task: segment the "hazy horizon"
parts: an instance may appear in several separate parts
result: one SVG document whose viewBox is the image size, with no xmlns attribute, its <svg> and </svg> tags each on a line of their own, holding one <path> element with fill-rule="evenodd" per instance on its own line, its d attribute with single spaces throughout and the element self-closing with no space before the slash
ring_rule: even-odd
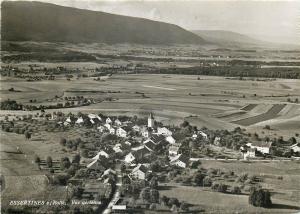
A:
<svg viewBox="0 0 300 214">
<path fill-rule="evenodd" d="M 39 0 L 45 2 L 66 6 L 110 13 L 122 15 L 138 17 L 175 24 L 188 30 L 220 30 L 231 31 L 251 36 L 258 39 L 271 42 L 296 44 L 300 44 L 300 1 L 230 1 L 226 0 L 220 1 L 179 1 L 137 1 L 115 0 L 104 1 L 100 0 Z"/>
</svg>

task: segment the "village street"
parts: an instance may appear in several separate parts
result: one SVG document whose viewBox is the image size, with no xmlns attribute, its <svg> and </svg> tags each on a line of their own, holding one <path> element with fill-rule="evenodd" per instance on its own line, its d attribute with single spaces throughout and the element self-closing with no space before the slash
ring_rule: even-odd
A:
<svg viewBox="0 0 300 214">
<path fill-rule="evenodd" d="M 116 174 L 116 186 L 115 191 L 111 199 L 111 200 L 108 204 L 106 208 L 103 212 L 103 214 L 107 214 L 111 213 L 112 208 L 117 201 L 119 200 L 120 196 L 120 190 L 119 190 L 122 185 L 121 167 L 121 165 L 120 164 L 116 164 L 116 170 L 115 168 Z"/>
</svg>

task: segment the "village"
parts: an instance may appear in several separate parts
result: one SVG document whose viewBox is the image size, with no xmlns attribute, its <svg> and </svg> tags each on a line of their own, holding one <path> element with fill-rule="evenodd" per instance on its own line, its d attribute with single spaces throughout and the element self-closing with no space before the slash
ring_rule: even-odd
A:
<svg viewBox="0 0 300 214">
<path fill-rule="evenodd" d="M 70 113 L 66 115 L 60 112 L 45 113 L 41 112 L 34 115 L 21 117 L 6 117 L 1 122 L 2 131 L 24 134 L 27 140 L 34 140 L 39 131 L 33 131 L 29 124 L 40 124 L 38 130 L 43 126 L 54 128 L 45 130 L 49 132 L 65 132 L 72 129 L 83 130 L 80 138 L 74 139 L 61 138 L 60 143 L 67 156 L 55 161 L 49 154 L 47 158 L 36 156 L 34 162 L 38 165 L 39 169 L 45 172 L 51 184 L 66 186 L 67 192 L 66 201 L 76 200 L 82 203 L 95 202 L 87 208 L 91 213 L 101 211 L 105 213 L 115 213 L 146 210 L 170 209 L 178 212 L 198 209 L 176 198 L 168 198 L 161 196 L 159 190 L 170 182 L 207 188 L 211 191 L 224 192 L 229 192 L 233 194 L 238 194 L 249 191 L 250 186 L 257 186 L 260 181 L 259 175 L 238 175 L 238 172 L 226 172 L 221 169 L 205 169 L 201 167 L 201 161 L 213 160 L 224 161 L 289 161 L 299 159 L 300 147 L 295 138 L 291 138 L 288 143 L 280 139 L 262 139 L 256 134 L 252 135 L 244 132 L 240 127 L 230 132 L 226 130 L 210 130 L 204 127 L 200 128 L 191 125 L 184 120 L 180 126 L 166 126 L 155 120 L 153 113 L 149 113 L 147 118 L 120 116 L 105 116 L 101 114 L 84 114 L 80 112 L 76 115 Z M 248 191 L 243 184 L 236 184 L 228 185 L 228 179 L 244 182 L 248 185 Z M 87 210 L 86 206 L 79 207 L 75 204 L 70 205 L 75 210 Z M 70 158 L 68 154 L 69 150 L 73 154 Z"/>
</svg>

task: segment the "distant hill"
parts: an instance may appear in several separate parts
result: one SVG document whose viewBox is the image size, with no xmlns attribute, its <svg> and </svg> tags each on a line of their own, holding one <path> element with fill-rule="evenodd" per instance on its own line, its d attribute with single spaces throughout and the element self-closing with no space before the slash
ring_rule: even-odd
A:
<svg viewBox="0 0 300 214">
<path fill-rule="evenodd" d="M 216 30 L 193 30 L 195 31 L 191 31 L 204 39 L 205 40 L 209 42 L 223 46 L 233 46 L 239 47 L 245 45 L 251 45 L 258 46 L 267 45 L 270 43 L 258 40 L 242 34 L 230 31 Z"/>
<path fill-rule="evenodd" d="M 90 43 L 94 42 L 111 44 L 118 43 L 157 44 L 205 44 L 205 40 L 198 36 L 176 25 L 144 19 L 117 15 L 106 13 L 61 6 L 53 4 L 37 2 L 13 1 L 3 1 L 1 7 L 1 12 L 2 16 L 1 21 L 2 34 L 1 36 L 3 41 L 32 41 L 55 42 Z"/>
</svg>

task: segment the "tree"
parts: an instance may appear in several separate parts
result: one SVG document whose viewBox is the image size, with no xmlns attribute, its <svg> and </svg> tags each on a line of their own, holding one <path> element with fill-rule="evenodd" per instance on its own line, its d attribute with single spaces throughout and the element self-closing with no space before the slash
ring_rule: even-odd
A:
<svg viewBox="0 0 300 214">
<path fill-rule="evenodd" d="M 232 189 L 231 193 L 236 194 L 241 194 L 241 190 L 240 187 L 236 186 L 235 185 Z"/>
<path fill-rule="evenodd" d="M 67 145 L 66 144 L 66 139 L 65 138 L 61 138 L 60 140 L 60 144 L 63 146 Z"/>
<path fill-rule="evenodd" d="M 140 197 L 143 201 L 147 201 L 147 203 L 150 199 L 150 190 L 147 186 L 146 188 L 143 188 L 140 193 Z"/>
<path fill-rule="evenodd" d="M 39 156 L 35 155 L 34 158 L 35 163 L 39 164 L 40 162 L 41 161 Z"/>
<path fill-rule="evenodd" d="M 202 183 L 205 176 L 205 175 L 201 173 L 196 173 L 198 174 L 195 174 L 193 179 L 194 183 L 198 186 L 200 186 L 204 183 Z"/>
<path fill-rule="evenodd" d="M 203 180 L 203 186 L 211 186 L 212 182 L 212 179 L 208 176 L 206 176 Z"/>
<path fill-rule="evenodd" d="M 165 196 L 162 196 L 160 199 L 161 204 L 165 206 L 168 204 L 169 198 Z"/>
<path fill-rule="evenodd" d="M 75 154 L 77 155 L 74 155 L 72 162 L 72 163 L 76 163 L 79 164 L 80 162 L 80 158 L 81 160 L 80 154 Z"/>
<path fill-rule="evenodd" d="M 159 191 L 155 189 L 151 189 L 150 192 L 150 202 L 153 203 L 158 203 L 159 201 Z"/>
<path fill-rule="evenodd" d="M 25 134 L 25 138 L 28 139 L 32 138 L 31 137 L 31 133 L 27 131 L 23 134 Z"/>
<path fill-rule="evenodd" d="M 61 159 L 60 165 L 62 170 L 67 169 L 69 168 L 71 164 L 69 158 L 67 157 L 65 157 Z"/>
<path fill-rule="evenodd" d="M 152 177 L 150 181 L 150 187 L 153 189 L 157 189 L 158 185 L 158 182 L 156 177 Z"/>
<path fill-rule="evenodd" d="M 177 198 L 170 198 L 168 202 L 168 206 L 171 207 L 174 205 L 176 205 L 176 207 L 179 206 L 179 202 Z"/>
<path fill-rule="evenodd" d="M 126 171 L 126 165 L 125 164 L 121 164 L 120 169 L 122 174 L 123 172 L 123 175 Z"/>
<path fill-rule="evenodd" d="M 268 190 L 258 189 L 252 188 L 254 189 L 251 189 L 249 197 L 249 204 L 250 204 L 257 207 L 270 207 L 272 205 L 271 196 L 270 192 Z"/>
<path fill-rule="evenodd" d="M 86 149 L 82 149 L 81 151 L 81 155 L 86 158 L 88 157 L 88 150 Z"/>
<path fill-rule="evenodd" d="M 182 202 L 180 206 L 180 209 L 183 211 L 189 211 L 189 207 L 187 203 L 183 202 Z"/>
<path fill-rule="evenodd" d="M 46 158 L 46 163 L 49 168 L 51 168 L 53 164 L 52 158 L 49 156 Z"/>
</svg>

